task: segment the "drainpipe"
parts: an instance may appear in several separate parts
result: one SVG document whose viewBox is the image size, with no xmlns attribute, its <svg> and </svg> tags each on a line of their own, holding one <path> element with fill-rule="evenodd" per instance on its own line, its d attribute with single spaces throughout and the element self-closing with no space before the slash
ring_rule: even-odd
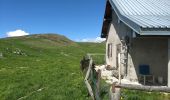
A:
<svg viewBox="0 0 170 100">
<path fill-rule="evenodd" d="M 167 86 L 170 87 L 170 39 L 168 39 L 168 78 L 167 81 L 168 79 L 167 83 L 168 82 Z"/>
<path fill-rule="evenodd" d="M 125 65 L 125 76 L 127 76 L 128 72 L 128 56 L 129 50 L 130 44 L 129 46 L 130 42 L 129 36 L 125 36 L 125 41 L 126 51 L 125 58 L 126 56 Z"/>
<path fill-rule="evenodd" d="M 122 54 L 118 53 L 118 62 L 119 66 L 118 64 L 119 68 L 118 70 L 119 72 L 119 84 L 121 84 L 121 55 Z"/>
<path fill-rule="evenodd" d="M 127 76 L 128 72 L 128 58 L 129 46 L 127 45 L 126 44 L 127 48 L 126 55 L 125 68 L 125 76 Z"/>
<path fill-rule="evenodd" d="M 122 62 L 124 69 L 124 77 L 128 76 L 127 75 L 128 69 L 128 47 L 127 43 L 123 40 L 122 39 L 122 43 L 121 50 L 123 52 L 121 52 L 123 55 L 123 64 Z"/>
</svg>

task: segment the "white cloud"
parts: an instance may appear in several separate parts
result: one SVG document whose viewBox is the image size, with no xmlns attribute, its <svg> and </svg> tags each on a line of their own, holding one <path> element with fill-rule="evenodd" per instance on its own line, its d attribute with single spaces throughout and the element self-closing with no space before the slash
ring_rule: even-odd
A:
<svg viewBox="0 0 170 100">
<path fill-rule="evenodd" d="M 30 34 L 25 32 L 25 31 L 19 29 L 17 30 L 8 32 L 5 34 L 9 37 L 13 37 L 22 36 L 28 35 Z"/>
<path fill-rule="evenodd" d="M 81 42 L 93 42 L 100 43 L 106 40 L 105 38 L 98 37 L 96 38 L 86 38 L 79 41 Z"/>
</svg>

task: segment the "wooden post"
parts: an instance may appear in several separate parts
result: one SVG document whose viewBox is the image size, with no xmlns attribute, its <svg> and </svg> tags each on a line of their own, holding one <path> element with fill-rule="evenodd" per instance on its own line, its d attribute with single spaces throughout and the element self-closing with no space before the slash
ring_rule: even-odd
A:
<svg viewBox="0 0 170 100">
<path fill-rule="evenodd" d="M 115 83 L 113 84 L 112 85 L 110 89 L 110 100 L 120 100 L 120 88 L 118 86 L 117 88 Z"/>
<path fill-rule="evenodd" d="M 149 86 L 141 85 L 127 84 L 116 84 L 115 87 L 120 88 L 130 89 L 135 90 L 147 91 L 154 92 L 152 91 L 159 92 L 165 92 L 170 93 L 170 87 L 162 86 Z"/>
<path fill-rule="evenodd" d="M 97 76 L 96 89 L 95 93 L 96 91 L 95 95 L 96 93 L 96 100 L 100 100 L 100 94 L 99 96 L 100 92 L 100 84 L 101 74 L 101 70 L 98 70 L 97 72 Z"/>
<path fill-rule="evenodd" d="M 92 62 L 93 62 L 92 58 L 90 58 L 89 66 L 85 77 L 85 80 L 84 80 L 90 95 L 91 95 L 92 99 L 95 100 L 94 96 L 93 91 L 90 84 L 89 85 L 88 78 L 89 78 L 92 66 Z"/>
<path fill-rule="evenodd" d="M 146 83 L 146 76 L 144 74 L 143 78 L 144 76 L 144 86 Z"/>
</svg>

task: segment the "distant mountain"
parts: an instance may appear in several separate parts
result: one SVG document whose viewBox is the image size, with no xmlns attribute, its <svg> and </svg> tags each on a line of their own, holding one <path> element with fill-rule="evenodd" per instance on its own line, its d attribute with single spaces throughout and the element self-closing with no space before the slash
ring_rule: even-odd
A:
<svg viewBox="0 0 170 100">
<path fill-rule="evenodd" d="M 42 45 L 45 41 L 46 42 L 45 45 L 48 41 L 50 46 L 50 44 L 54 44 L 58 45 L 56 44 L 61 45 L 71 45 L 75 44 L 73 41 L 62 35 L 49 33 L 50 34 L 37 34 L 25 36 L 16 37 L 4 38 L 7 39 L 18 39 L 26 41 L 30 41 L 30 42 L 34 41 L 37 42 L 38 41 L 39 43 L 40 41 Z M 33 40 L 31 41 L 29 40 Z"/>
</svg>

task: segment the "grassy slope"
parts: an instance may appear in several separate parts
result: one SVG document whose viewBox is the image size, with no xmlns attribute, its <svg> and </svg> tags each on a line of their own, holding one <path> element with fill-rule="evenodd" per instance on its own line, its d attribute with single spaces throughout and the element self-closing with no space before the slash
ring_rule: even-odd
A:
<svg viewBox="0 0 170 100">
<path fill-rule="evenodd" d="M 80 59 L 87 53 L 105 53 L 105 44 L 85 43 L 75 43 L 67 39 L 63 36 L 51 35 L 35 35 L 31 36 L 16 38 L 9 38 L 0 40 L 0 53 L 3 53 L 4 58 L 0 58 L 0 100 L 16 100 L 22 98 L 19 100 L 84 100 L 88 99 L 87 94 L 87 90 L 84 84 L 82 74 L 79 67 L 80 63 Z M 125 90 L 122 94 L 123 100 L 170 100 L 170 95 L 166 96 L 159 93 L 150 93 L 137 91 L 133 91 Z M 19 52 L 19 54 L 16 53 Z"/>
<path fill-rule="evenodd" d="M 29 100 L 83 100 L 87 99 L 87 92 L 83 80 L 82 74 L 79 67 L 79 62 L 83 55 L 89 52 L 92 53 L 104 53 L 105 49 L 104 44 L 86 43 L 75 43 L 69 40 L 62 36 L 48 35 L 36 35 L 34 36 L 30 36 L 18 38 L 9 38 L 0 40 L 0 53 L 2 52 L 4 57 L 0 59 L 0 99 L 13 100 L 20 99 L 18 98 Z"/>
</svg>

